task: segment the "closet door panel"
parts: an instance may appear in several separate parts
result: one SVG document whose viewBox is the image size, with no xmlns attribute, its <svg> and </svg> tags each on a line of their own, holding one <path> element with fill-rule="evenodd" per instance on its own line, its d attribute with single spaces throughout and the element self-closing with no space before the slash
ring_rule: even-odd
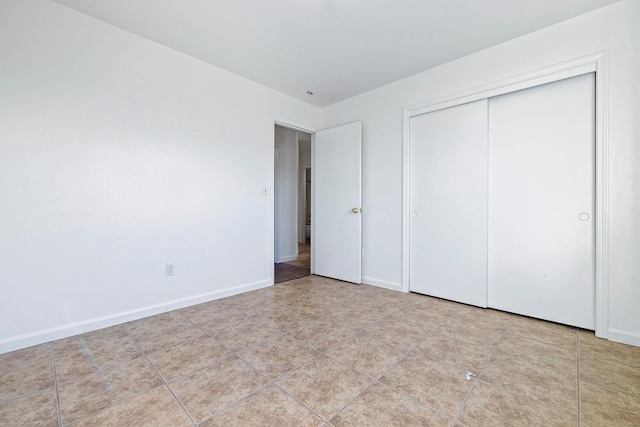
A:
<svg viewBox="0 0 640 427">
<path fill-rule="evenodd" d="M 487 306 L 487 99 L 413 117 L 410 123 L 410 198 L 411 202 L 409 279 L 411 291 L 483 307 Z"/>
<path fill-rule="evenodd" d="M 590 329 L 594 329 L 594 149 L 595 143 L 594 74 L 580 76 L 489 99 L 489 307 Z"/>
</svg>

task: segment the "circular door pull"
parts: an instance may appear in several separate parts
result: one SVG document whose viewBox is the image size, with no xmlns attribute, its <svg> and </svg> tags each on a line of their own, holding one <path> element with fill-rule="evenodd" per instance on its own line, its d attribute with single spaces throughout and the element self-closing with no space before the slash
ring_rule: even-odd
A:
<svg viewBox="0 0 640 427">
<path fill-rule="evenodd" d="M 355 206 L 352 210 L 353 213 L 356 214 L 360 212 L 360 209 L 356 207 Z"/>
<path fill-rule="evenodd" d="M 583 212 L 579 214 L 578 217 L 581 221 L 587 221 L 590 217 L 589 213 Z"/>
</svg>

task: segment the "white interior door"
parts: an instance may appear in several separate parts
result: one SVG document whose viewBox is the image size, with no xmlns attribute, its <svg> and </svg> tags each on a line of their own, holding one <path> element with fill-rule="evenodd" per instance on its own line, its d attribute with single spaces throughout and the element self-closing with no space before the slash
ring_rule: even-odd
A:
<svg viewBox="0 0 640 427">
<path fill-rule="evenodd" d="M 595 139 L 594 74 L 587 74 L 576 77 L 496 97 L 489 100 L 489 288 L 489 305 L 494 308 L 594 330 L 594 145 Z"/>
<path fill-rule="evenodd" d="M 362 122 L 356 122 L 314 133 L 313 151 L 312 184 L 313 202 L 312 213 L 312 246 L 313 268 L 315 274 L 361 284 L 361 170 Z"/>
<path fill-rule="evenodd" d="M 487 305 L 487 99 L 417 116 L 410 118 L 410 249 L 409 286 L 412 291 L 462 302 L 483 307 Z"/>
</svg>

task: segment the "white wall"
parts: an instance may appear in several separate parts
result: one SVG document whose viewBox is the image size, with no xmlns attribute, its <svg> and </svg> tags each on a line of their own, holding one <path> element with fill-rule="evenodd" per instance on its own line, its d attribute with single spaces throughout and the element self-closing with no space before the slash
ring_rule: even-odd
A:
<svg viewBox="0 0 640 427">
<path fill-rule="evenodd" d="M 276 249 L 275 263 L 291 261 L 297 259 L 298 250 L 297 235 L 297 216 L 298 208 L 297 204 L 298 182 L 298 150 L 297 131 L 276 125 L 275 130 L 275 144 L 277 148 L 275 166 L 275 230 L 274 237 Z"/>
<path fill-rule="evenodd" d="M 320 110 L 252 82 L 49 1 L 41 0 L 3 0 L 0 4 L 0 234 L 0 352 L 206 300 L 271 284 L 273 262 L 271 243 L 271 197 L 262 196 L 263 187 L 271 187 L 274 115 L 315 128 L 319 122 Z M 176 276 L 164 277 L 166 262 L 176 263 Z"/>
<path fill-rule="evenodd" d="M 610 300 L 609 338 L 640 345 L 640 220 L 640 195 L 637 186 L 640 181 L 640 96 L 640 2 L 627 0 L 448 63 L 326 108 L 323 112 L 323 128 L 357 120 L 363 120 L 363 242 L 365 253 L 363 264 L 363 282 L 398 288 L 401 283 L 402 111 L 408 105 L 604 50 L 609 50 L 610 104 L 609 130 L 610 180 L 610 257 L 609 262 Z"/>
</svg>

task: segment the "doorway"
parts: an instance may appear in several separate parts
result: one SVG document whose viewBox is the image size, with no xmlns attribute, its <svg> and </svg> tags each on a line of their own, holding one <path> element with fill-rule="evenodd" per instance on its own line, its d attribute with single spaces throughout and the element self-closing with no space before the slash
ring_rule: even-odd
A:
<svg viewBox="0 0 640 427">
<path fill-rule="evenodd" d="M 276 124 L 275 128 L 274 167 L 274 283 L 280 283 L 310 275 L 311 249 L 311 134 L 306 132 L 282 126 Z"/>
</svg>

